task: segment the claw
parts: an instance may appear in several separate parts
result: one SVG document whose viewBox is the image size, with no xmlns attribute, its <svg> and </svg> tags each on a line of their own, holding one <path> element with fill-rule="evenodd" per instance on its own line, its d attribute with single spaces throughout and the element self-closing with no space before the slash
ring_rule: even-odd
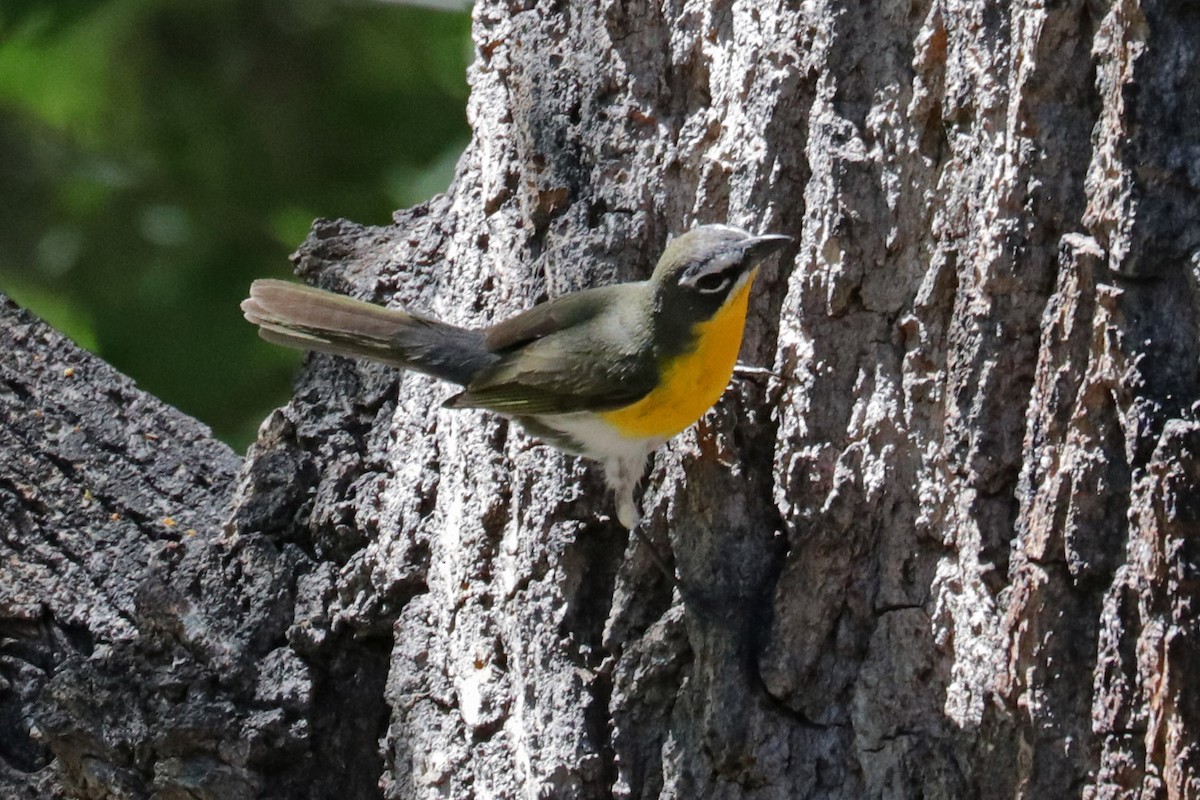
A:
<svg viewBox="0 0 1200 800">
<path fill-rule="evenodd" d="M 618 520 L 622 526 L 629 530 L 633 530 L 640 521 L 640 513 L 634 501 L 632 494 L 632 490 L 627 494 L 629 495 L 617 497 L 617 514 Z"/>
</svg>

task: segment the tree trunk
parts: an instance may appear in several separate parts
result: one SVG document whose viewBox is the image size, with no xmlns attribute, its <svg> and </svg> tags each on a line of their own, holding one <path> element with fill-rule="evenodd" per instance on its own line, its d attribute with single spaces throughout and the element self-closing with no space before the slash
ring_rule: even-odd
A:
<svg viewBox="0 0 1200 800">
<path fill-rule="evenodd" d="M 310 358 L 292 403 L 269 418 L 244 464 L 200 429 L 10 306 L 4 306 L 0 365 L 0 790 L 11 796 L 206 798 L 1031 798 L 1200 797 L 1200 357 L 1200 123 L 1200 13 L 1161 0 L 998 4 L 976 0 L 864 3 L 479 1 L 469 114 L 476 132 L 450 192 L 378 229 L 321 220 L 295 259 L 300 276 L 320 285 L 479 326 L 571 289 L 647 276 L 666 238 L 699 222 L 725 221 L 799 240 L 757 284 L 742 358 L 777 375 L 738 377 L 714 411 L 654 456 L 642 501 L 647 535 L 675 557 L 677 588 L 617 523 L 597 468 L 551 450 L 491 414 L 440 409 L 448 389 L 425 377 L 328 357 Z"/>
</svg>

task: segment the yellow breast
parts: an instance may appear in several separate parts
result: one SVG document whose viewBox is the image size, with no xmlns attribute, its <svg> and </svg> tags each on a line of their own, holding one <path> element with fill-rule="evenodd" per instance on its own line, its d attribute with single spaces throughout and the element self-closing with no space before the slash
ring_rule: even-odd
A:
<svg viewBox="0 0 1200 800">
<path fill-rule="evenodd" d="M 703 415 L 722 395 L 730 379 L 742 341 L 750 289 L 757 272 L 756 268 L 743 285 L 711 319 L 694 327 L 695 348 L 664 365 L 659 386 L 633 405 L 601 414 L 602 418 L 626 437 L 667 439 L 684 430 Z"/>
</svg>

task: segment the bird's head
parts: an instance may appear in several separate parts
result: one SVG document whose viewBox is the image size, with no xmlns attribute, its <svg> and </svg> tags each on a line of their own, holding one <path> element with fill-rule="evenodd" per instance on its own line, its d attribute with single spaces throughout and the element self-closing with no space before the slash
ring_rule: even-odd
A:
<svg viewBox="0 0 1200 800">
<path fill-rule="evenodd" d="M 713 318 L 740 293 L 765 258 L 794 240 L 788 236 L 775 234 L 755 235 L 734 226 L 713 224 L 696 227 L 670 241 L 659 260 L 650 281 L 653 288 L 657 313 L 672 327 L 690 331 L 693 326 Z"/>
</svg>

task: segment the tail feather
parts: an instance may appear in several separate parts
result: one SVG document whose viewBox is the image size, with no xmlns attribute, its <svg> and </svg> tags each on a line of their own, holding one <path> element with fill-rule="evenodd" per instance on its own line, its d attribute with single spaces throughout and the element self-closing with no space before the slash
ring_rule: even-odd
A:
<svg viewBox="0 0 1200 800">
<path fill-rule="evenodd" d="M 257 280 L 251 284 L 250 297 L 240 304 L 245 318 L 258 326 L 261 338 L 273 343 L 340 356 L 367 358 L 394 366 L 423 372 L 465 386 L 480 369 L 493 363 L 497 357 L 485 348 L 482 333 L 462 328 L 404 311 L 390 309 L 311 287 L 278 280 Z"/>
</svg>

